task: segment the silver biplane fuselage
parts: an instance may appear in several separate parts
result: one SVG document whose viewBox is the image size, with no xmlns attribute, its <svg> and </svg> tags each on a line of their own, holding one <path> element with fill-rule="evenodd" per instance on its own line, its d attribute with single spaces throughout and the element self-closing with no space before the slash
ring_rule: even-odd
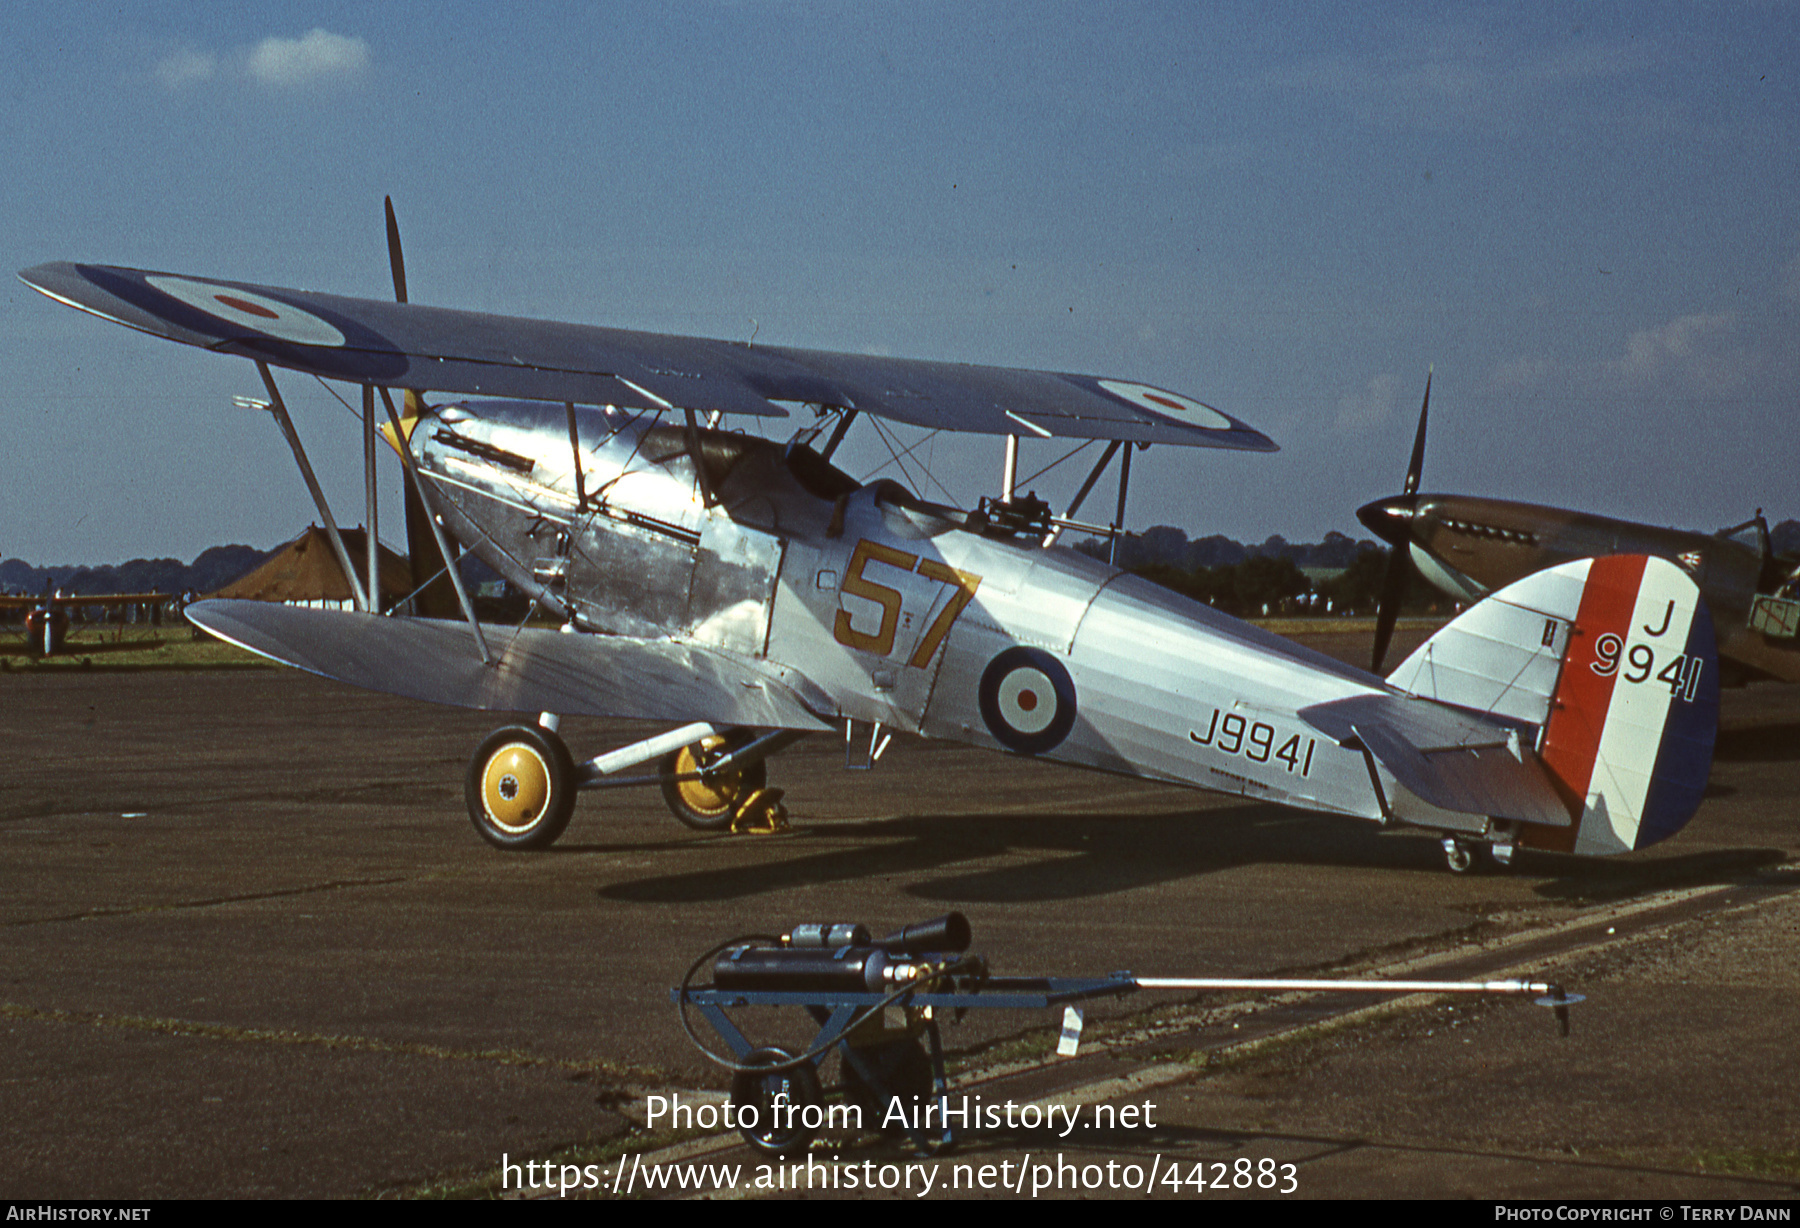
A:
<svg viewBox="0 0 1800 1228">
<path fill-rule="evenodd" d="M 390 215 L 396 303 L 103 265 L 48 263 L 20 275 L 47 296 L 135 330 L 254 361 L 278 422 L 349 578 L 354 567 L 278 390 L 274 366 L 362 388 L 365 504 L 373 528 L 377 397 L 407 468 L 409 553 L 424 617 L 393 616 L 356 585 L 356 611 L 295 610 L 256 602 L 204 601 L 187 611 L 197 625 L 273 659 L 360 686 L 463 707 L 541 714 L 536 724 L 499 728 L 474 751 L 464 787 L 471 819 L 485 840 L 508 849 L 544 848 L 562 833 L 579 790 L 654 784 L 681 820 L 708 830 L 780 823 L 765 763 L 794 738 L 865 723 L 1108 771 L 1440 831 L 1454 869 L 1482 842 L 1504 861 L 1517 843 L 1598 855 L 1647 846 L 1678 831 L 1701 802 L 1716 732 L 1717 663 L 1710 620 L 1693 582 L 1674 564 L 1638 555 L 1565 563 L 1493 594 L 1438 632 L 1384 682 L 1053 544 L 1052 527 L 1082 527 L 1013 490 L 1020 436 L 1111 441 L 1068 513 L 1118 455 L 1121 522 L 1133 444 L 1273 451 L 1261 432 L 1202 402 L 1137 380 L 723 342 L 410 305 Z M 1000 498 L 969 513 L 924 503 L 893 482 L 856 483 L 827 460 L 856 416 L 1008 439 Z M 561 621 L 564 629 L 483 627 L 456 572 L 444 528 Z M 686 723 L 577 765 L 556 729 L 571 713 Z M 824 452 L 701 427 L 726 415 L 781 419 L 796 402 L 838 417 Z M 427 576 L 441 559 L 467 627 L 444 619 Z M 523 398 L 424 407 L 428 391 Z"/>
<path fill-rule="evenodd" d="M 1365 760 L 1296 718 L 1298 708 L 1390 690 L 1381 681 L 1066 548 L 970 530 L 965 513 L 922 503 L 893 481 L 859 485 L 806 447 L 708 431 L 700 441 L 714 503 L 706 505 L 684 431 L 647 417 L 579 410 L 581 507 L 563 410 L 532 402 L 440 407 L 411 432 L 412 449 L 446 523 L 484 561 L 578 630 L 689 641 L 777 668 L 818 715 L 1042 756 L 1076 765 L 1374 818 L 1383 817 Z"/>
</svg>

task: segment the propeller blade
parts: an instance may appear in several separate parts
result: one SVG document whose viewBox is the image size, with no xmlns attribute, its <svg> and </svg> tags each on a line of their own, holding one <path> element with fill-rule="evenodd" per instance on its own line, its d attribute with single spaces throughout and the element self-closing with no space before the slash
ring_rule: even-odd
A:
<svg viewBox="0 0 1800 1228">
<path fill-rule="evenodd" d="M 1403 491 L 1407 495 L 1417 494 L 1420 482 L 1426 443 L 1428 411 L 1432 372 L 1428 367 L 1428 377 L 1412 453 Z"/>
<path fill-rule="evenodd" d="M 1410 521 L 1404 535 L 1393 536 L 1393 526 L 1373 511 L 1377 504 L 1358 512 L 1365 524 L 1378 523 L 1383 527 L 1378 532 L 1390 542 L 1390 556 L 1379 599 L 1371 668 L 1372 672 L 1380 673 L 1404 597 L 1415 568 L 1411 558 L 1410 539 Z M 1428 367 L 1427 382 L 1403 492 L 1403 500 L 1409 504 L 1419 490 L 1425 453 L 1432 372 Z"/>
<path fill-rule="evenodd" d="M 429 513 L 411 483 L 402 481 L 409 567 L 415 591 L 414 608 L 419 617 L 449 619 L 460 617 L 461 611 L 448 577 L 443 575 L 427 584 L 427 580 L 440 571 L 441 556 L 429 520 Z M 384 201 L 388 250 L 396 302 L 407 303 L 408 297 L 404 259 L 397 219 L 390 195 Z M 401 427 L 407 434 L 424 412 L 425 406 L 421 395 L 412 390 L 405 390 Z M 391 426 L 384 425 L 382 430 L 396 450 L 407 447 L 407 438 L 394 438 Z"/>
<path fill-rule="evenodd" d="M 1403 543 L 1396 543 L 1390 547 L 1390 556 L 1377 607 L 1377 617 L 1371 667 L 1371 672 L 1380 674 L 1413 567 L 1409 548 Z"/>
<path fill-rule="evenodd" d="M 397 302 L 402 303 L 408 302 L 405 268 L 396 214 L 390 196 L 384 198 L 387 238 L 392 278 Z"/>
</svg>

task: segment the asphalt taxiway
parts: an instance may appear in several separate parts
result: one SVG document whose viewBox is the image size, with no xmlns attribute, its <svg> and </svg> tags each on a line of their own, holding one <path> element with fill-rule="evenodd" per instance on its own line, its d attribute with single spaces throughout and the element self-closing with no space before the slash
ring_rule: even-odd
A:
<svg viewBox="0 0 1800 1228">
<path fill-rule="evenodd" d="M 652 791 L 586 795 L 563 842 L 546 855 L 502 855 L 478 841 L 462 812 L 463 765 L 493 717 L 396 701 L 282 671 L 0 675 L 0 877 L 0 1010 L 8 1055 L 0 1075 L 0 1194 L 13 1198 L 420 1193 L 493 1175 L 504 1156 L 538 1158 L 627 1136 L 650 1088 L 721 1088 L 725 1080 L 683 1038 L 667 996 L 692 957 L 724 938 L 815 920 L 862 920 L 879 929 L 960 908 L 998 971 L 1053 974 L 1256 975 L 1445 958 L 1569 930 L 1570 977 L 1589 997 L 1567 1042 L 1530 1006 L 1434 1007 L 1257 1051 L 1169 1032 L 1119 1049 L 1109 1079 L 1225 1053 L 1205 1077 L 1161 1080 L 1154 1094 L 1189 1145 L 1237 1155 L 1275 1147 L 1309 1156 L 1302 1194 L 1538 1196 L 1573 1172 L 1628 1172 L 1642 1196 L 1673 1196 L 1732 1172 L 1730 1197 L 1782 1197 L 1800 1174 L 1794 1003 L 1800 983 L 1792 866 L 1800 849 L 1800 687 L 1729 691 L 1712 786 L 1699 816 L 1680 836 L 1644 853 L 1597 861 L 1528 854 L 1510 875 L 1450 876 L 1433 838 L 966 750 L 901 740 L 871 772 L 844 772 L 842 744 L 816 738 L 781 755 L 771 773 L 795 816 L 788 836 L 708 837 L 678 826 Z M 974 1068 L 1038 1051 L 1051 1019 L 990 1013 L 945 1033 Z M 1692 899 L 1631 942 L 1582 924 L 1638 902 Z M 1128 1036 L 1159 1016 L 1145 997 L 1095 1011 L 1091 1030 Z M 569 720 L 564 733 L 585 754 L 642 734 L 621 723 Z M 1143 1133 L 1089 1144 L 1143 1155 L 1176 1144 Z M 996 1155 L 1033 1139 L 975 1140 Z M 774 1040 L 796 1025 L 779 1016 L 762 1022 Z"/>
</svg>

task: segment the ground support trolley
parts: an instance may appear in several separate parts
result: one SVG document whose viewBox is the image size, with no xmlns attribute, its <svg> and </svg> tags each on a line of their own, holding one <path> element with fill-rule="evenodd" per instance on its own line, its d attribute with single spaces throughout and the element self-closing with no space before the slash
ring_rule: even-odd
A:
<svg viewBox="0 0 1800 1228">
<path fill-rule="evenodd" d="M 1124 973 L 1102 978 L 990 977 L 940 991 L 929 986 L 901 993 L 688 989 L 684 996 L 730 1049 L 733 1059 L 732 1103 L 741 1134 L 754 1148 L 782 1158 L 803 1152 L 825 1125 L 858 1124 L 907 1141 L 922 1153 L 937 1155 L 955 1144 L 959 1114 L 951 1112 L 939 1022 L 944 1013 L 986 1009 L 1037 1010 L 1129 995 L 1140 987 Z M 750 1041 L 729 1015 L 732 1008 L 799 1007 L 814 1020 L 818 1030 L 800 1055 Z M 835 1048 L 841 1057 L 845 1112 L 826 1106 L 818 1068 Z M 672 1000 L 681 1003 L 684 993 L 672 989 Z"/>
<path fill-rule="evenodd" d="M 1512 980 L 1485 982 L 1252 978 L 1151 978 L 1120 971 L 1105 977 L 993 977 L 983 956 L 966 954 L 972 937 L 966 917 L 955 912 L 875 939 L 866 927 L 852 923 L 808 923 L 779 936 L 757 935 L 728 940 L 699 957 L 672 996 L 690 1041 L 733 1074 L 729 1121 L 755 1149 L 783 1158 L 804 1151 L 823 1127 L 865 1127 L 906 1139 L 923 1154 L 936 1154 L 955 1144 L 964 1114 L 952 1110 L 939 1025 L 945 1011 L 959 1019 L 968 1010 L 1065 1008 L 1063 1053 L 1072 1053 L 1082 1022 L 1078 1004 L 1147 990 L 1428 994 L 1539 995 L 1538 1004 L 1554 1008 L 1566 1036 L 1568 1006 L 1582 999 L 1552 983 Z M 797 1052 L 751 1041 L 731 1016 L 733 1009 L 800 1007 L 817 1027 L 811 1042 Z M 818 1070 L 834 1049 L 841 1055 L 843 1104 L 827 1106 Z M 714 1051 L 694 1031 L 689 1008 L 697 1008 L 729 1050 L 730 1057 Z M 696 988 L 694 978 L 712 960 L 712 984 Z"/>
</svg>

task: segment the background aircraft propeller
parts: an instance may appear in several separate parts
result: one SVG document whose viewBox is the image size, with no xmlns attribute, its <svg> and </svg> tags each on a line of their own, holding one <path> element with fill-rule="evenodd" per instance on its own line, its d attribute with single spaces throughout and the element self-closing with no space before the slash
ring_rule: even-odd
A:
<svg viewBox="0 0 1800 1228">
<path fill-rule="evenodd" d="M 1417 570 L 1411 558 L 1409 525 L 1416 506 L 1426 443 L 1431 375 L 1429 371 L 1410 462 L 1401 496 L 1365 505 L 1357 514 L 1360 522 L 1390 544 L 1390 556 L 1379 599 L 1371 668 L 1372 672 L 1380 672 L 1406 590 Z"/>
</svg>

